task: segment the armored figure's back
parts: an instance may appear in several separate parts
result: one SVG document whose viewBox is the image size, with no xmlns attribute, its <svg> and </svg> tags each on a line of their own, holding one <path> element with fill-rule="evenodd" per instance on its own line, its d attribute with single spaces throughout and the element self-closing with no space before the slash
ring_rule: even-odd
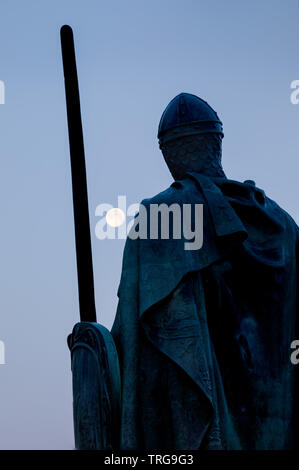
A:
<svg viewBox="0 0 299 470">
<path fill-rule="evenodd" d="M 159 129 L 160 147 L 175 181 L 169 189 L 141 203 L 148 215 L 152 204 L 177 205 L 181 210 L 185 204 L 203 204 L 203 244 L 200 249 L 188 251 L 184 247 L 185 238 L 168 240 L 145 238 L 127 239 L 120 285 L 118 310 L 112 331 L 120 357 L 122 380 L 122 405 L 121 448 L 126 449 L 142 448 L 151 449 L 290 449 L 299 444 L 296 429 L 298 414 L 295 399 L 298 393 L 298 370 L 290 361 L 292 340 L 299 338 L 296 303 L 298 228 L 294 221 L 252 181 L 241 183 L 226 178 L 221 163 L 222 123 L 209 105 L 193 95 L 184 93 L 175 98 L 163 113 Z"/>
</svg>

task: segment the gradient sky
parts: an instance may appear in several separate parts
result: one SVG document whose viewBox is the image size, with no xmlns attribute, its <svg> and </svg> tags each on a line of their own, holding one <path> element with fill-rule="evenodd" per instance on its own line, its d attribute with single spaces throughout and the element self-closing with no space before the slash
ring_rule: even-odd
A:
<svg viewBox="0 0 299 470">
<path fill-rule="evenodd" d="M 223 165 L 228 177 L 238 180 L 252 179 L 299 222 L 298 195 L 299 105 L 291 105 L 291 81 L 299 78 L 299 2 L 295 0 L 105 0 L 42 0 L 2 0 L 0 7 L 0 78 L 6 85 L 6 103 L 0 107 L 0 196 L 1 232 L 0 257 L 0 338 L 6 345 L 6 365 L 0 365 L 0 449 L 73 449 L 72 403 L 70 359 L 66 343 L 66 336 L 79 319 L 69 153 L 59 31 L 61 25 L 67 23 L 74 27 L 86 153 L 98 321 L 110 328 L 115 315 L 124 240 L 98 240 L 94 234 L 96 205 L 105 202 L 116 205 L 118 195 L 126 195 L 128 204 L 136 203 L 165 189 L 172 181 L 157 144 L 157 128 L 162 111 L 174 96 L 183 91 L 199 95 L 215 108 L 224 124 Z"/>
</svg>

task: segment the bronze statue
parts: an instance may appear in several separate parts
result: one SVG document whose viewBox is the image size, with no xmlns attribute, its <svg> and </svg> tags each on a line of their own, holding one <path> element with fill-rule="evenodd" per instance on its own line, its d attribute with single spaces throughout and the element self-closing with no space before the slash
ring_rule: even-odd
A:
<svg viewBox="0 0 299 470">
<path fill-rule="evenodd" d="M 290 346 L 293 340 L 299 338 L 296 300 L 297 278 L 296 256 L 298 244 L 298 227 L 291 217 L 250 180 L 241 183 L 227 178 L 221 164 L 222 123 L 215 112 L 206 102 L 191 94 L 181 93 L 170 102 L 161 118 L 158 136 L 161 150 L 175 182 L 166 191 L 141 202 L 147 212 L 152 204 L 179 204 L 203 204 L 203 244 L 199 250 L 185 250 L 184 237 L 169 239 L 141 237 L 127 239 L 124 253 L 117 314 L 111 331 L 119 356 L 122 386 L 120 449 L 291 449 L 298 445 L 298 369 L 290 361 Z"/>
</svg>

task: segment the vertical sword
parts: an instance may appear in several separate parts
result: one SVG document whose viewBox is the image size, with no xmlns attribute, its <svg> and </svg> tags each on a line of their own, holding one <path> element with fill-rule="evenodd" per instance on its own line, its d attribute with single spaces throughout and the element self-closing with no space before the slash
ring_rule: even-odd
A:
<svg viewBox="0 0 299 470">
<path fill-rule="evenodd" d="M 76 64 L 74 41 L 72 29 L 69 25 L 64 25 L 60 30 L 64 75 L 69 139 L 71 166 L 75 233 L 78 283 L 80 315 L 81 321 L 97 322 L 96 315 L 92 257 L 88 200 L 84 147 L 80 104 L 79 89 Z"/>
<path fill-rule="evenodd" d="M 61 41 L 64 73 L 71 162 L 76 247 L 80 313 L 81 321 L 74 326 L 72 334 L 68 338 L 68 343 L 71 353 L 73 392 L 73 408 L 75 443 L 76 449 L 117 449 L 119 445 L 120 434 L 121 390 L 120 371 L 117 352 L 112 335 L 104 326 L 96 323 L 96 314 L 94 292 L 94 286 L 87 185 L 82 126 L 73 34 L 71 27 L 66 25 L 61 28 Z"/>
</svg>

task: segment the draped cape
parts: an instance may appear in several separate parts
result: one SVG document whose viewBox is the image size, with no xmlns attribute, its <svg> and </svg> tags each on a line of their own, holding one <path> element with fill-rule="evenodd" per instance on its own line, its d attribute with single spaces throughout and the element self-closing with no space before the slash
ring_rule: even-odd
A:
<svg viewBox="0 0 299 470">
<path fill-rule="evenodd" d="M 151 204 L 177 204 L 183 209 L 184 204 L 203 204 L 203 246 L 196 250 L 186 250 L 184 236 L 178 239 L 127 238 L 123 258 L 122 273 L 118 291 L 119 301 L 112 331 L 120 361 L 122 393 L 121 449 L 277 449 L 294 448 L 297 442 L 296 431 L 297 408 L 295 398 L 298 393 L 298 371 L 290 361 L 291 341 L 299 339 L 296 300 L 297 277 L 296 256 L 298 249 L 298 227 L 292 218 L 251 181 L 242 183 L 224 178 L 212 178 L 196 173 L 189 173 L 185 179 L 175 182 L 165 191 L 141 202 L 149 215 Z"/>
</svg>

